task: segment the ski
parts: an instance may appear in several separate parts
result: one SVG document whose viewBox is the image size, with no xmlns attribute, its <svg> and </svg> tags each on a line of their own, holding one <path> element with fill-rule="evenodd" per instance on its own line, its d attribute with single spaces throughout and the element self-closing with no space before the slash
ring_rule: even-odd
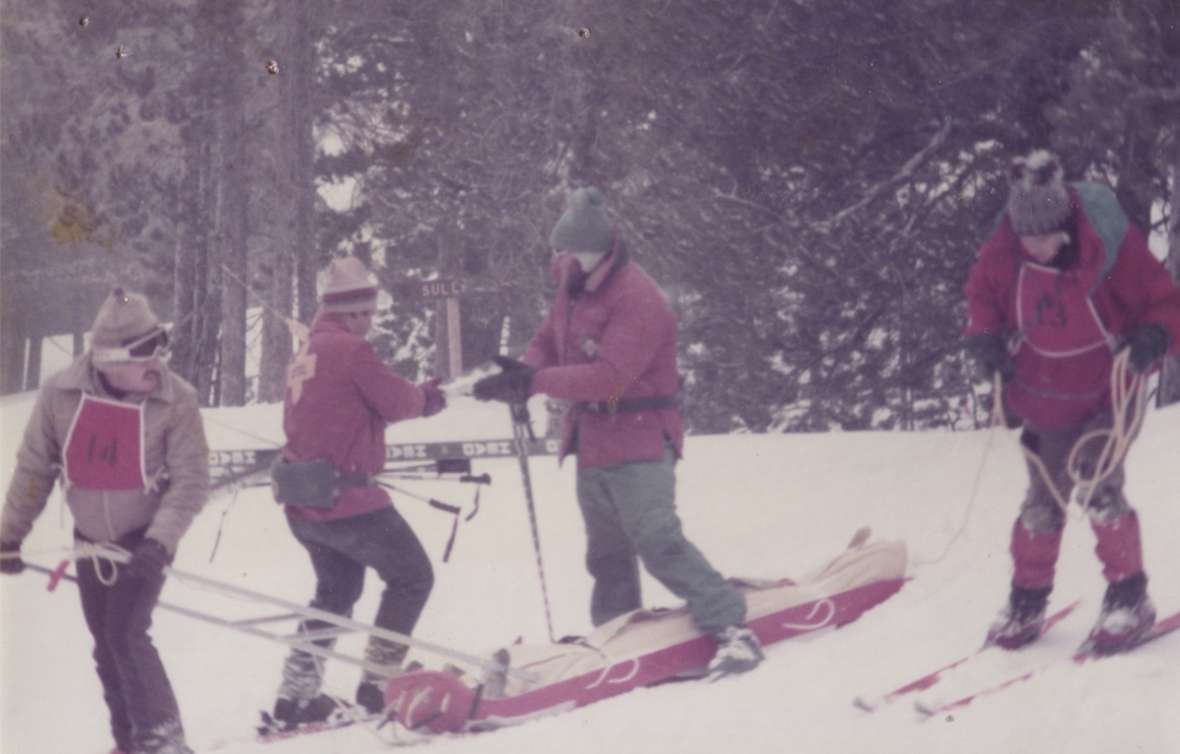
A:
<svg viewBox="0 0 1180 754">
<path fill-rule="evenodd" d="M 991 685 L 984 687 L 951 701 L 935 703 L 929 703 L 919 699 L 915 703 L 915 709 L 927 719 L 965 707 L 977 699 L 994 694 L 1029 679 L 1067 659 L 1060 657 L 1054 660 L 1004 679 Z M 1108 654 L 1099 654 L 1084 645 L 1067 658 L 1080 665 L 1093 660 L 1124 654 L 1180 629 L 1180 610 L 1157 621 L 1153 627 L 1135 644 L 1120 652 Z"/>
<path fill-rule="evenodd" d="M 915 692 L 926 690 L 936 684 L 949 672 L 964 665 L 988 651 L 995 648 L 994 644 L 986 643 L 974 651 L 887 692 L 874 695 L 861 695 L 854 698 L 853 705 L 866 712 L 873 712 L 896 701 L 901 698 Z M 1076 600 L 1046 617 L 1040 636 L 1042 636 L 1076 609 L 1082 601 Z"/>
<path fill-rule="evenodd" d="M 380 721 L 383 716 L 379 713 L 371 713 L 360 706 L 336 699 L 337 707 L 324 720 L 306 721 L 291 726 L 274 719 L 268 711 L 260 711 L 261 722 L 257 727 L 257 741 L 261 743 L 271 743 L 352 726 L 356 724 L 370 723 Z"/>
</svg>

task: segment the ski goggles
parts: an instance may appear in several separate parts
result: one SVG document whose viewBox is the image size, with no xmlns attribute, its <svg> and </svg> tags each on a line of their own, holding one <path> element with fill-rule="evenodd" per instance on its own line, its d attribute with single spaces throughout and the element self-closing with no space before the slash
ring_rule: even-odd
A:
<svg viewBox="0 0 1180 754">
<path fill-rule="evenodd" d="M 93 352 L 93 359 L 97 362 L 142 362 L 165 357 L 169 351 L 169 338 L 168 333 L 164 328 L 159 328 L 125 342 L 120 348 L 96 348 Z"/>
</svg>

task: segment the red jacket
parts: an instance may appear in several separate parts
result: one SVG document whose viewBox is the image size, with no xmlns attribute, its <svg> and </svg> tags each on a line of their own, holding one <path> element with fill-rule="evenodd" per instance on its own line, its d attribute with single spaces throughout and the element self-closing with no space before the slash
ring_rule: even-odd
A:
<svg viewBox="0 0 1180 754">
<path fill-rule="evenodd" d="M 551 311 L 529 346 L 523 361 L 537 368 L 532 385 L 533 392 L 573 402 L 565 420 L 561 457 L 577 451 L 579 468 L 601 467 L 631 461 L 662 459 L 666 442 L 671 442 L 679 455 L 683 447 L 683 421 L 678 407 L 611 413 L 594 413 L 584 410 L 577 402 L 622 400 L 643 397 L 676 397 L 680 386 L 676 360 L 676 317 L 658 285 L 630 258 L 620 242 L 614 250 L 579 287 L 581 271 L 575 258 L 565 254 L 554 263 L 559 288 Z"/>
<path fill-rule="evenodd" d="M 362 337 L 352 334 L 332 316 L 319 316 L 312 326 L 309 342 L 297 355 L 289 368 L 284 407 L 284 429 L 287 439 L 283 455 L 290 461 L 306 461 L 327 458 L 340 470 L 379 473 L 385 466 L 385 430 L 388 423 L 421 416 L 426 402 L 423 391 L 385 366 L 369 343 Z M 340 493 L 332 509 L 321 509 L 287 506 L 287 514 L 313 520 L 329 520 L 359 515 L 388 506 L 391 500 L 383 488 L 374 485 L 366 487 L 350 487 Z"/>
<path fill-rule="evenodd" d="M 991 333 L 1007 339 L 1016 367 L 1015 377 L 1005 387 L 1005 401 L 1012 411 L 1037 428 L 1050 430 L 1076 426 L 1108 406 L 1110 370 L 1114 353 L 1131 330 L 1143 323 L 1158 323 L 1169 333 L 1170 353 L 1180 352 L 1180 291 L 1163 265 L 1149 252 L 1144 235 L 1128 222 L 1110 189 L 1096 184 L 1075 184 L 1070 190 L 1078 237 L 1078 259 L 1062 270 L 1037 264 L 1026 254 L 1006 214 L 998 228 L 981 249 L 966 285 L 969 319 L 965 334 Z"/>
</svg>

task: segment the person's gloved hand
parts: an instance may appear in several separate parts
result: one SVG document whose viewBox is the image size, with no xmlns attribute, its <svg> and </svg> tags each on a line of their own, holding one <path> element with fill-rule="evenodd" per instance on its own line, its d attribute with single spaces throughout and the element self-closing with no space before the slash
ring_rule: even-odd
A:
<svg viewBox="0 0 1180 754">
<path fill-rule="evenodd" d="M 132 556 L 126 565 L 124 573 L 127 578 L 134 580 L 144 580 L 160 576 L 163 570 L 171 561 L 171 557 L 163 544 L 154 539 L 146 538 L 132 551 Z"/>
<path fill-rule="evenodd" d="M 1004 341 L 1000 336 L 989 333 L 978 333 L 967 338 L 964 342 L 964 347 L 967 353 L 974 362 L 980 379 L 990 381 L 997 370 L 1006 382 L 1015 376 L 1015 365 Z"/>
<path fill-rule="evenodd" d="M 25 564 L 20 556 L 21 542 L 9 542 L 0 544 L 0 564 L 0 573 L 7 574 L 19 574 L 24 570 Z"/>
<path fill-rule="evenodd" d="M 480 401 L 496 400 L 508 403 L 524 403 L 530 395 L 532 380 L 536 370 L 525 363 L 503 356 L 494 356 L 493 361 L 502 368 L 500 373 L 480 379 L 473 387 L 473 395 Z"/>
<path fill-rule="evenodd" d="M 437 414 L 447 407 L 447 400 L 445 395 L 439 387 L 441 378 L 435 377 L 419 385 L 425 396 L 425 401 L 422 416 L 429 417 Z"/>
<path fill-rule="evenodd" d="M 1125 344 L 1129 351 L 1129 360 L 1131 368 L 1140 373 L 1148 371 L 1154 362 L 1163 357 L 1167 351 L 1169 343 L 1169 337 L 1167 332 L 1161 325 L 1154 323 L 1144 323 L 1133 329 L 1126 339 Z"/>
</svg>

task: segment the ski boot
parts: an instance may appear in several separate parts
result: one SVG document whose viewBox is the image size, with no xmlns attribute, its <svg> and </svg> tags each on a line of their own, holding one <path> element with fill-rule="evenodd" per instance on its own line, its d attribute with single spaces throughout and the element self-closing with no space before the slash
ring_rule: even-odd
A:
<svg viewBox="0 0 1180 754">
<path fill-rule="evenodd" d="M 357 686 L 355 697 L 357 703 L 370 715 L 375 715 L 383 711 L 385 704 L 385 695 L 382 687 L 378 682 L 365 680 Z"/>
<path fill-rule="evenodd" d="M 182 728 L 179 719 L 166 721 L 145 732 L 139 734 L 132 748 L 132 754 L 193 754 L 192 749 L 187 746 Z"/>
<path fill-rule="evenodd" d="M 1102 610 L 1084 645 L 1097 654 L 1110 654 L 1129 649 L 1138 643 L 1154 624 L 1156 616 L 1154 605 L 1146 593 L 1147 576 L 1142 571 L 1122 580 L 1108 584 L 1104 597 Z"/>
<path fill-rule="evenodd" d="M 307 700 L 301 700 L 279 697 L 274 704 L 273 714 L 262 713 L 263 725 L 258 728 L 260 733 L 292 730 L 303 724 L 326 721 L 339 707 L 335 700 L 323 693 Z"/>
<path fill-rule="evenodd" d="M 724 628 L 714 634 L 718 647 L 708 666 L 708 675 L 714 677 L 747 672 L 759 665 L 764 658 L 762 646 L 755 634 L 746 626 L 732 625 Z"/>
<path fill-rule="evenodd" d="M 1035 588 L 1026 588 L 1013 585 L 1009 597 L 1009 601 L 988 629 L 986 639 L 987 644 L 993 644 L 1012 651 L 1024 646 L 1038 639 L 1044 627 L 1046 609 L 1051 587 Z"/>
</svg>

